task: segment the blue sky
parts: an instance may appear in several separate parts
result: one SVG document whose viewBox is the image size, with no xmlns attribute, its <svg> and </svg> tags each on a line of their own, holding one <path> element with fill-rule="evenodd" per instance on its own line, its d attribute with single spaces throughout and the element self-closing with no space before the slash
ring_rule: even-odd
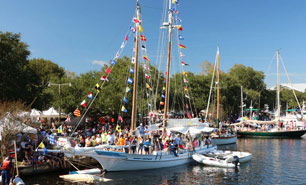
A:
<svg viewBox="0 0 306 185">
<path fill-rule="evenodd" d="M 220 54 L 221 70 L 226 71 L 235 64 L 243 64 L 266 73 L 268 86 L 274 85 L 275 76 L 275 61 L 268 72 L 269 66 L 277 48 L 281 53 L 293 83 L 306 83 L 306 54 L 305 50 L 306 32 L 306 1 L 302 0 L 212 0 L 180 0 L 180 18 L 183 20 L 182 24 L 184 29 L 182 33 L 185 38 L 183 44 L 187 46 L 185 53 L 187 63 L 191 64 L 189 71 L 200 72 L 199 65 L 205 60 L 214 61 L 217 45 L 220 44 Z M 113 58 L 123 40 L 135 11 L 135 0 L 92 0 L 88 1 L 82 0 L 28 0 L 24 1 L 10 0 L 0 0 L 0 30 L 21 33 L 22 40 L 28 44 L 31 51 L 31 58 L 38 57 L 48 59 L 77 74 L 84 73 L 90 70 L 99 70 L 101 66 L 92 61 L 108 61 Z M 156 55 L 163 0 L 140 0 L 142 8 L 143 25 L 147 39 L 147 46 L 149 57 L 154 59 Z M 284 76 L 282 76 L 282 82 L 286 83 Z"/>
</svg>

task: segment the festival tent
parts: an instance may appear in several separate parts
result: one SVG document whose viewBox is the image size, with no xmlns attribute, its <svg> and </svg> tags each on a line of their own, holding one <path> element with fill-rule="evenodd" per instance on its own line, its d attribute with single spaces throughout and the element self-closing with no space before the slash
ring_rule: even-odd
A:
<svg viewBox="0 0 306 185">
<path fill-rule="evenodd" d="M 52 107 L 47 110 L 42 112 L 41 118 L 42 117 L 58 117 L 59 115 L 59 113 L 53 108 L 55 107 Z M 61 112 L 61 116 L 65 116 L 65 114 Z"/>
<path fill-rule="evenodd" d="M 32 118 L 33 117 L 40 117 L 42 114 L 42 112 L 38 110 L 34 109 L 32 109 L 30 113 L 30 117 Z"/>
<path fill-rule="evenodd" d="M 54 117 L 59 116 L 59 113 L 53 108 L 55 107 L 52 107 L 47 110 L 42 112 L 42 116 L 45 117 Z"/>
</svg>

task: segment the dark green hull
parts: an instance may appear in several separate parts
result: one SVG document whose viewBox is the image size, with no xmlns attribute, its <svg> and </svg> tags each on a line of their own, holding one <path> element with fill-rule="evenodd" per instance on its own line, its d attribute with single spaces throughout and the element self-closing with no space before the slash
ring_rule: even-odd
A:
<svg viewBox="0 0 306 185">
<path fill-rule="evenodd" d="M 240 137 L 250 137 L 267 138 L 299 138 L 305 134 L 306 132 L 306 130 L 296 130 L 294 131 L 282 131 L 268 132 L 262 131 L 258 132 L 250 131 L 237 131 L 237 135 Z"/>
</svg>

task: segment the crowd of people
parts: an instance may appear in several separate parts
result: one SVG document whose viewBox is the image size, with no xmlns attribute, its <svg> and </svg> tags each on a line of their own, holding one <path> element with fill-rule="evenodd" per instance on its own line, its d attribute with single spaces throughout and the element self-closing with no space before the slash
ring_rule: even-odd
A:
<svg viewBox="0 0 306 185">
<path fill-rule="evenodd" d="M 177 156 L 177 154 L 183 151 L 188 150 L 190 151 L 195 150 L 196 147 L 206 145 L 208 146 L 211 142 L 211 139 L 207 136 L 200 136 L 192 138 L 189 133 L 185 135 L 178 133 L 170 132 L 165 130 L 159 129 L 153 131 L 147 126 L 142 123 L 140 123 L 135 132 L 131 133 L 128 126 L 122 129 L 115 128 L 115 125 L 105 124 L 96 124 L 98 125 L 93 127 L 87 123 L 84 130 L 79 130 L 76 137 L 77 139 L 73 145 L 75 145 L 78 147 L 93 147 L 101 145 L 110 147 L 106 147 L 105 146 L 105 150 L 116 150 L 128 153 L 137 154 L 152 154 L 156 151 L 163 151 L 167 153 L 172 153 Z M 119 149 L 112 147 L 113 145 L 120 146 Z"/>
<path fill-rule="evenodd" d="M 49 129 L 44 125 L 40 126 L 38 143 L 45 138 L 48 138 L 51 133 L 56 136 L 71 136 L 70 139 L 72 146 L 81 147 L 93 147 L 101 145 L 110 147 L 105 147 L 105 150 L 114 150 L 136 154 L 152 154 L 156 151 L 163 151 L 166 153 L 172 153 L 177 156 L 181 152 L 186 150 L 190 151 L 195 150 L 196 147 L 210 144 L 212 139 L 207 135 L 202 135 L 195 137 L 191 137 L 191 135 L 187 133 L 186 135 L 168 131 L 162 128 L 151 130 L 148 120 L 138 120 L 136 131 L 132 132 L 130 130 L 130 120 L 124 120 L 118 125 L 113 118 L 107 116 L 99 119 L 100 120 L 95 121 L 91 118 L 88 119 L 83 123 L 78 126 L 75 133 L 72 133 L 73 129 L 71 125 L 67 124 L 57 125 L 53 123 L 49 125 Z M 49 164 L 53 166 L 63 166 L 61 160 L 58 160 L 59 156 L 53 156 L 53 159 L 45 155 L 43 160 L 49 159 Z M 45 140 L 44 144 L 49 148 L 53 146 L 49 142 Z M 61 132 L 57 131 L 61 125 Z M 61 144 L 57 143 L 55 146 Z M 112 147 L 114 146 L 120 146 L 118 147 Z M 51 161 L 56 161 L 56 163 Z M 38 163 L 39 159 L 37 159 Z"/>
</svg>

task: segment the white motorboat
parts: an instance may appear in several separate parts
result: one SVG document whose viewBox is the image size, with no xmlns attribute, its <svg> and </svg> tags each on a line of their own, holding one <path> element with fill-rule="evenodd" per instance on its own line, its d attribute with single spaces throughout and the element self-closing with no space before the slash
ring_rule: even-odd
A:
<svg viewBox="0 0 306 185">
<path fill-rule="evenodd" d="M 206 165 L 219 167 L 232 168 L 236 167 L 239 163 L 238 161 L 235 161 L 235 159 L 229 158 L 221 158 L 214 156 L 206 155 L 202 155 L 197 153 L 197 154 L 192 155 L 192 158 L 199 163 L 205 164 Z"/>
<path fill-rule="evenodd" d="M 65 180 L 68 180 L 74 182 L 83 182 L 92 183 L 107 182 L 112 181 L 112 179 L 108 179 L 103 177 L 87 174 L 71 174 L 67 175 L 60 175 L 59 177 Z"/>
<path fill-rule="evenodd" d="M 218 157 L 229 158 L 234 158 L 232 157 L 237 156 L 239 158 L 239 162 L 242 163 L 250 161 L 252 158 L 252 154 L 248 152 L 232 151 L 227 151 L 215 150 L 217 151 L 213 151 L 209 153 L 208 154 L 208 155 L 212 154 L 218 156 Z"/>
<path fill-rule="evenodd" d="M 236 143 L 237 139 L 237 135 L 233 134 L 235 135 L 217 135 L 212 137 L 212 143 L 216 145 L 221 145 L 232 144 Z"/>
<path fill-rule="evenodd" d="M 91 174 L 92 175 L 97 174 L 101 174 L 102 172 L 102 170 L 98 168 L 92 168 L 94 169 L 90 169 L 75 171 L 69 172 L 69 174 Z"/>
</svg>

